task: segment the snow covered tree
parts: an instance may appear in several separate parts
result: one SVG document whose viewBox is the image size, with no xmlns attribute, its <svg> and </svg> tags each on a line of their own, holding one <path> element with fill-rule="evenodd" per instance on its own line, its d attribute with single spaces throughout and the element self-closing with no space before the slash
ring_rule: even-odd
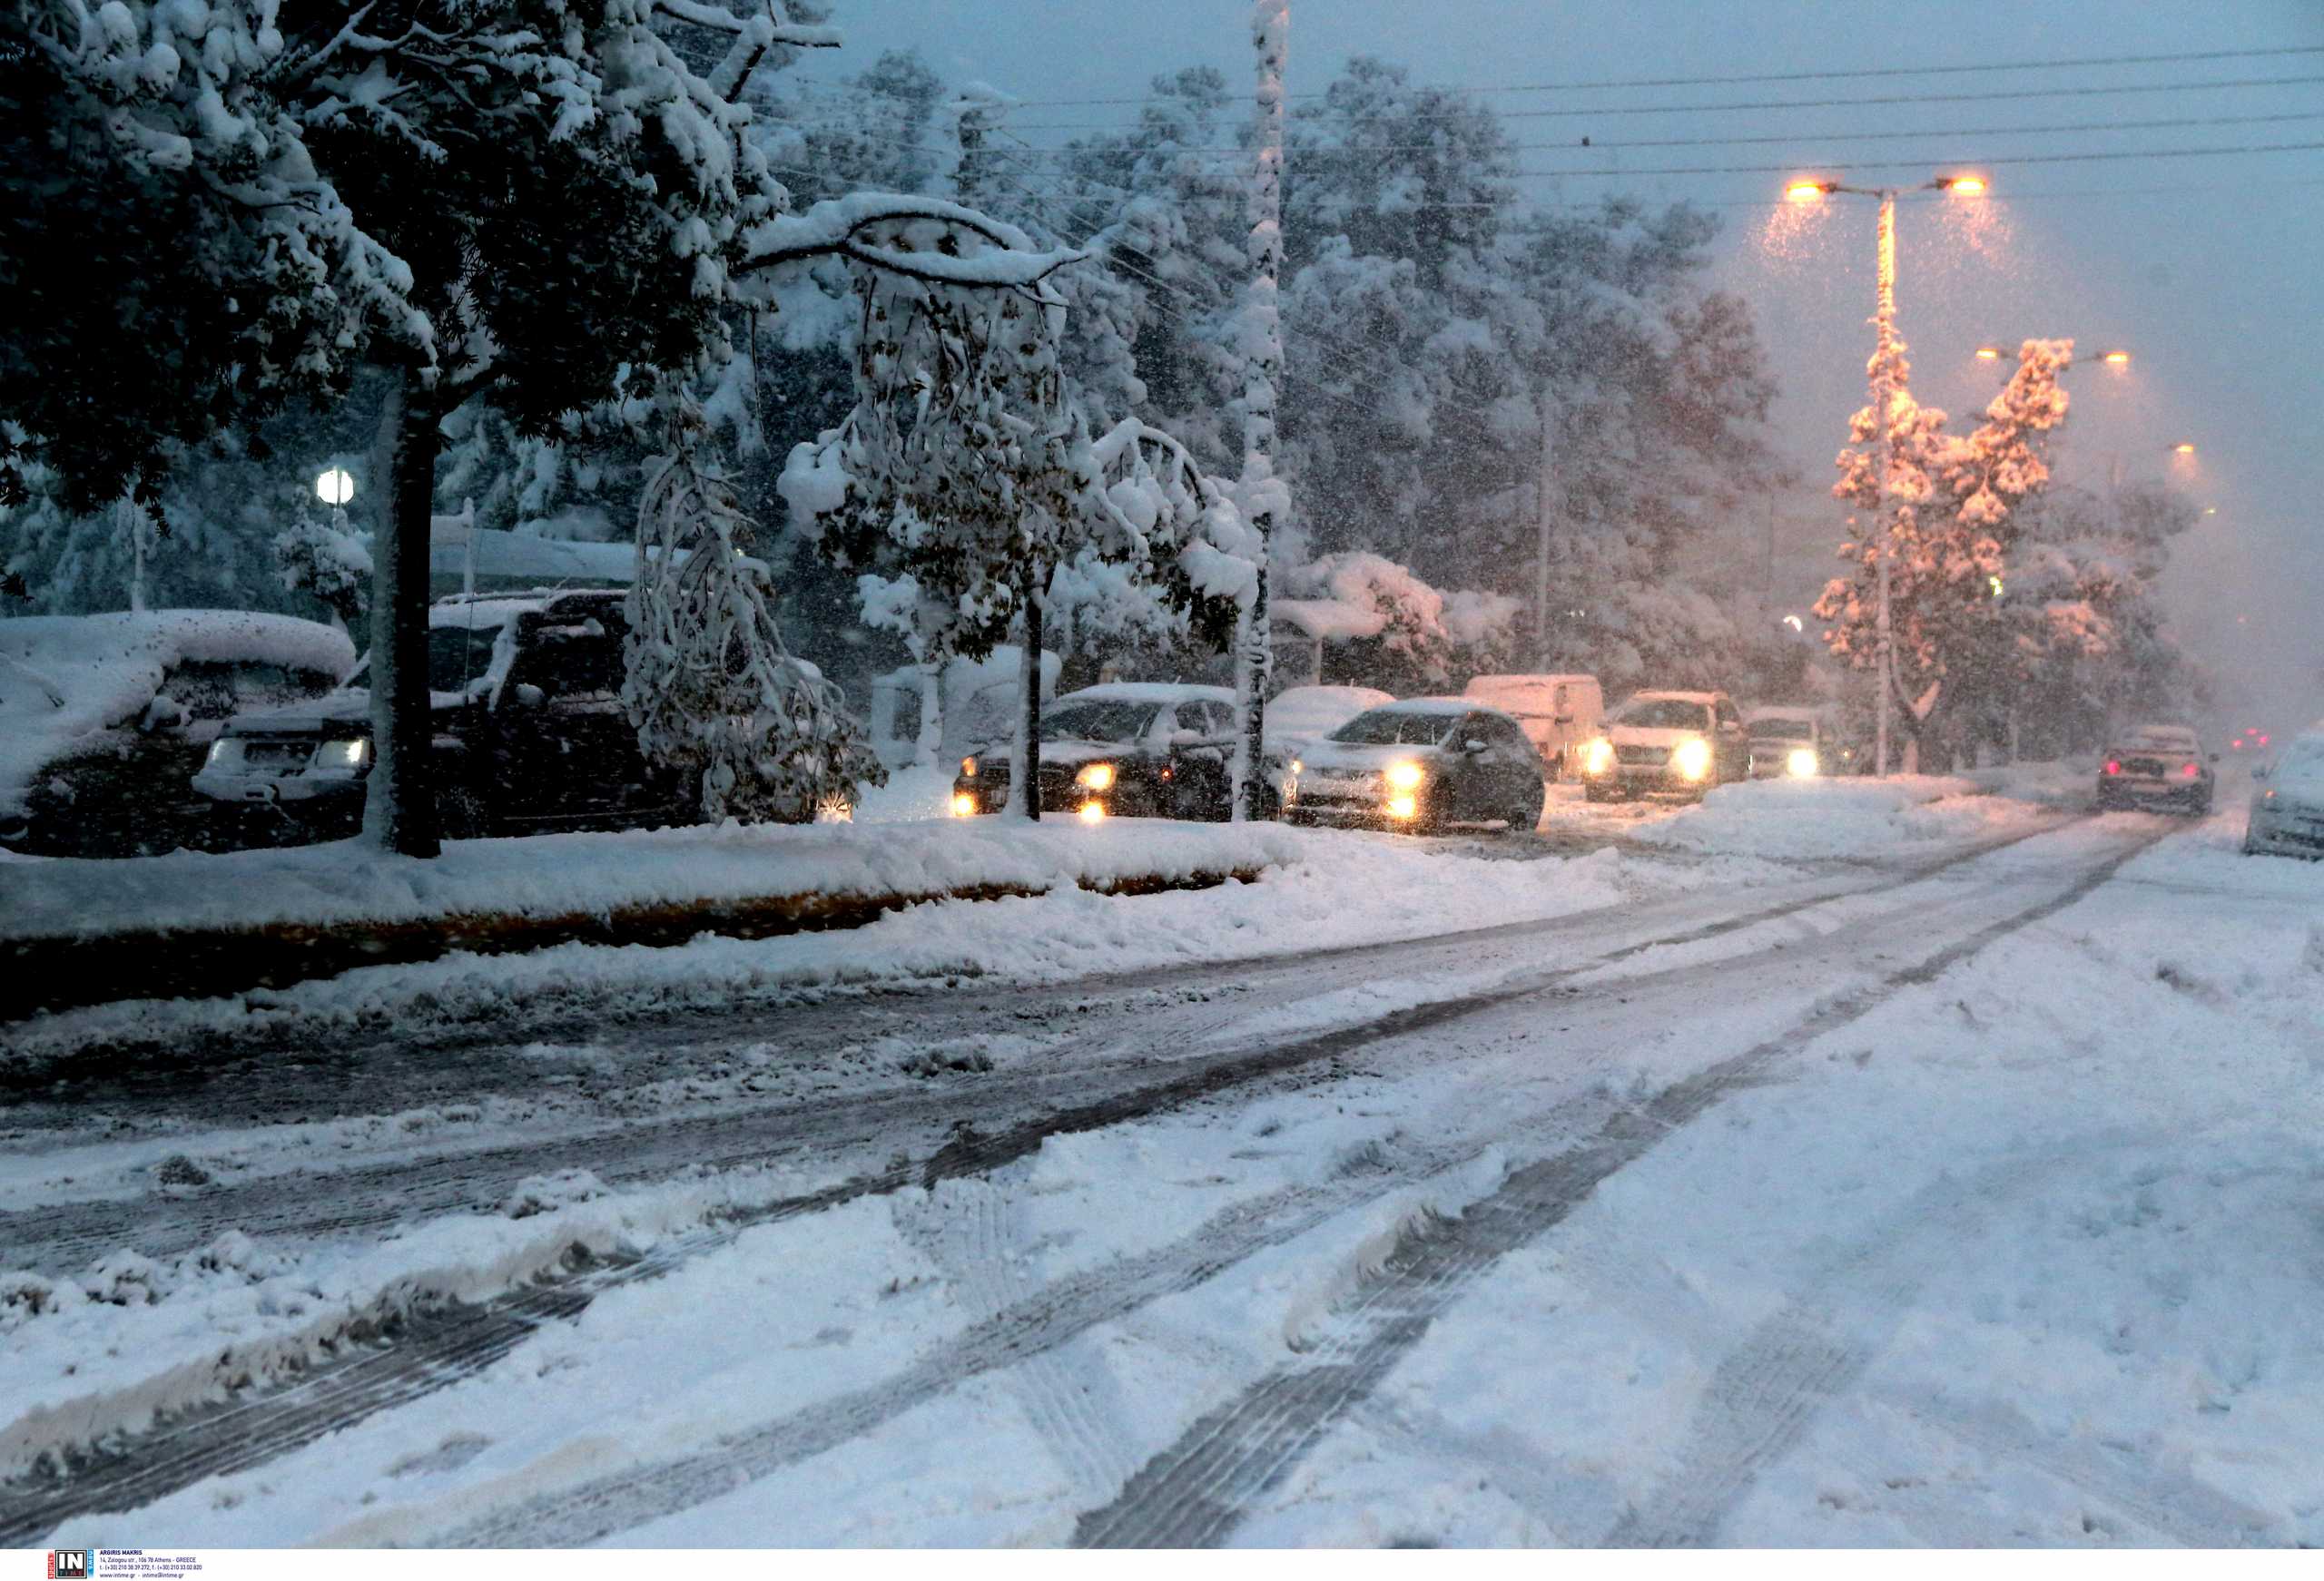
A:
<svg viewBox="0 0 2324 1581">
<path fill-rule="evenodd" d="M 797 529 L 841 565 L 913 592 L 910 621 L 921 663 L 982 657 L 1013 636 L 1025 653 L 1023 703 L 1011 755 L 1012 789 L 1021 813 L 1039 818 L 1039 656 L 1061 570 L 1090 581 L 1110 566 L 1132 587 L 1180 578 L 1176 602 L 1188 608 L 1247 586 L 1249 561 L 1237 557 L 1239 519 L 1177 446 L 1133 424 L 1094 442 L 1067 398 L 1058 350 L 1063 301 L 1041 282 L 1081 253 L 1037 251 L 1024 233 L 961 208 L 907 199 L 867 196 L 824 205 L 768 230 L 800 250 L 839 237 L 857 269 L 856 407 L 839 426 L 793 450 L 780 486 Z"/>
<path fill-rule="evenodd" d="M 629 596 L 623 702 L 647 758 L 683 769 L 697 787 L 705 819 L 791 820 L 806 810 L 846 804 L 858 780 L 883 781 L 884 771 L 860 740 L 834 687 L 789 653 L 773 616 L 761 568 L 751 557 L 755 533 L 726 477 L 704 456 L 708 425 L 692 396 L 680 391 L 667 402 L 668 452 L 650 471 L 639 505 L 636 575 Z"/>
<path fill-rule="evenodd" d="M 1260 770 L 1264 755 L 1264 715 L 1271 673 L 1271 632 L 1268 610 L 1269 542 L 1275 523 L 1289 517 L 1290 490 L 1275 471 L 1276 402 L 1284 362 L 1278 282 L 1283 270 L 1282 187 L 1285 140 L 1284 78 L 1289 19 L 1287 0 L 1254 0 L 1250 23 L 1256 58 L 1255 154 L 1247 253 L 1251 274 L 1236 335 L 1245 367 L 1243 397 L 1244 455 L 1237 486 L 1239 504 L 1256 535 L 1254 585 L 1239 616 L 1235 670 L 1238 731 L 1231 773 L 1235 821 L 1256 820 L 1263 817 L 1267 791 Z"/>
<path fill-rule="evenodd" d="M 1882 525 L 1877 413 L 1868 405 L 1851 418 L 1852 447 L 1840 452 L 1835 496 L 1854 506 L 1853 535 L 1839 550 L 1852 573 L 1831 581 L 1815 606 L 1831 652 L 1860 669 L 1877 663 L 1877 574 L 1884 552 L 1889 559 L 1895 706 L 1906 735 L 1905 771 L 1917 771 L 1925 749 L 1936 745 L 1945 730 L 1949 679 L 1973 663 L 1991 638 L 1995 581 L 2004 581 L 2008 553 L 2018 534 L 2015 508 L 2049 481 L 2038 437 L 2064 420 L 2068 400 L 2058 376 L 2072 356 L 2071 340 L 2027 340 L 2021 348 L 2019 367 L 1972 435 L 1958 437 L 1945 433 L 1946 413 L 1919 405 L 1909 393 L 1904 344 L 1896 340 L 1883 388 L 1890 392 L 1887 521 Z"/>
<path fill-rule="evenodd" d="M 281 583 L 286 591 L 307 591 L 326 606 L 340 629 L 354 629 L 363 618 L 373 566 L 369 550 L 349 531 L 340 512 L 329 523 L 302 509 L 295 522 L 274 537 L 272 547 Z"/>
</svg>

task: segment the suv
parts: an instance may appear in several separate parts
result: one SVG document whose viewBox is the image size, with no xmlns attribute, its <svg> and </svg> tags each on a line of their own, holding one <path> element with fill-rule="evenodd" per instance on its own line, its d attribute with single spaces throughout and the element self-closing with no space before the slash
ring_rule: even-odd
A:
<svg viewBox="0 0 2324 1581">
<path fill-rule="evenodd" d="M 1582 764 L 1586 800 L 1596 801 L 1657 791 L 1701 795 L 1716 786 L 1746 779 L 1751 771 L 1751 749 L 1739 710 L 1725 692 L 1648 691 L 1636 693 L 1606 719 L 1604 731 L 1583 747 Z"/>
<path fill-rule="evenodd" d="M 448 597 L 429 609 L 428 660 L 438 789 L 445 834 L 452 838 L 570 828 L 628 827 L 697 821 L 700 800 L 689 776 L 645 760 L 621 703 L 625 594 L 619 591 L 578 590 Z M 339 689 L 310 705 L 236 716 L 228 723 L 193 781 L 196 790 L 311 839 L 341 837 L 359 827 L 371 749 L 366 662 Z"/>
</svg>

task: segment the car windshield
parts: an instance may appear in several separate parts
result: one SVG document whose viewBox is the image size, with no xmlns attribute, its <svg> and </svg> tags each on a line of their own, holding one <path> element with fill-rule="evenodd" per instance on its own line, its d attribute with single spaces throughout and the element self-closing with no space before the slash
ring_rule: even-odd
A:
<svg viewBox="0 0 2324 1581">
<path fill-rule="evenodd" d="M 1079 740 L 1121 743 L 1135 742 L 1146 734 L 1159 710 L 1157 703 L 1094 699 L 1057 703 L 1045 712 L 1039 734 L 1042 741 Z"/>
<path fill-rule="evenodd" d="M 1702 703 L 1675 699 L 1639 699 L 1626 703 L 1613 717 L 1613 723 L 1648 729 L 1705 731 L 1710 727 L 1710 710 Z"/>
<path fill-rule="evenodd" d="M 1328 740 L 1347 744 L 1433 746 L 1447 737 L 1461 715 L 1381 708 L 1360 715 L 1332 733 Z"/>
<path fill-rule="evenodd" d="M 428 632 L 428 658 L 429 689 L 437 692 L 463 692 L 488 672 L 501 625 L 497 622 L 478 627 L 433 625 Z"/>
<path fill-rule="evenodd" d="M 1755 739 L 1803 741 L 1812 739 L 1814 726 L 1810 721 L 1770 718 L 1751 722 L 1748 733 Z"/>
</svg>

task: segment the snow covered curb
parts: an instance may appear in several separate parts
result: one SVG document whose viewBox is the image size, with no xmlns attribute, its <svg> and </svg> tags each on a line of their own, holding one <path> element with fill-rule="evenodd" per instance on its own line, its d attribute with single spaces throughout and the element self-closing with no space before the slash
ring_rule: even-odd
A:
<svg viewBox="0 0 2324 1581">
<path fill-rule="evenodd" d="M 1076 887 L 1113 895 L 1208 887 L 1300 859 L 1314 838 L 1272 825 L 1206 826 L 1137 820 L 1102 826 L 978 820 L 884 826 L 736 827 L 455 842 L 433 863 L 386 856 L 354 843 L 222 855 L 182 852 L 135 861 L 32 860 L 0 863 L 1 955 L 13 968 L 0 990 L 0 1020 L 116 998 L 128 989 L 160 997 L 278 986 L 359 967 L 414 963 L 449 955 L 524 952 L 567 943 L 678 945 L 704 933 L 751 938 L 862 925 L 887 912 L 931 900 L 1032 896 Z"/>
</svg>

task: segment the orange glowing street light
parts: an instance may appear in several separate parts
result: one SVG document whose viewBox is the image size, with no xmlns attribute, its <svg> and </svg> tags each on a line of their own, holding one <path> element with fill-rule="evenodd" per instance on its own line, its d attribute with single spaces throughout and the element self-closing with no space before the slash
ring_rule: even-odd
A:
<svg viewBox="0 0 2324 1581">
<path fill-rule="evenodd" d="M 1896 201 L 1902 191 L 1936 191 L 1955 197 L 1979 198 L 1989 191 L 1985 178 L 1971 172 L 1941 174 L 1914 187 L 1856 188 L 1821 178 L 1796 177 L 1784 186 L 1786 201 L 1803 207 L 1836 194 L 1867 196 L 1878 201 L 1876 315 L 1877 349 L 1870 364 L 1872 408 L 1878 419 L 1879 459 L 1874 469 L 1879 485 L 1880 547 L 1877 556 L 1877 695 L 1875 773 L 1885 776 L 1887 771 L 1895 671 L 1891 605 L 1893 526 L 1889 508 L 1888 476 L 1894 457 L 1890 379 L 1897 349 L 1895 333 L 1896 274 Z"/>
<path fill-rule="evenodd" d="M 1984 346 L 1977 349 L 1974 355 L 1978 360 L 1995 361 L 2001 359 L 2002 352 L 1997 347 Z"/>
<path fill-rule="evenodd" d="M 2172 449 L 2175 454 L 2181 456 L 2191 456 L 2196 452 L 2196 447 L 2192 442 L 2181 442 L 2173 445 Z"/>
<path fill-rule="evenodd" d="M 2117 368 L 2127 367 L 2132 360 L 2132 355 L 2126 350 L 2116 349 L 2108 351 L 2102 355 L 2102 360 L 2107 365 Z"/>
</svg>

